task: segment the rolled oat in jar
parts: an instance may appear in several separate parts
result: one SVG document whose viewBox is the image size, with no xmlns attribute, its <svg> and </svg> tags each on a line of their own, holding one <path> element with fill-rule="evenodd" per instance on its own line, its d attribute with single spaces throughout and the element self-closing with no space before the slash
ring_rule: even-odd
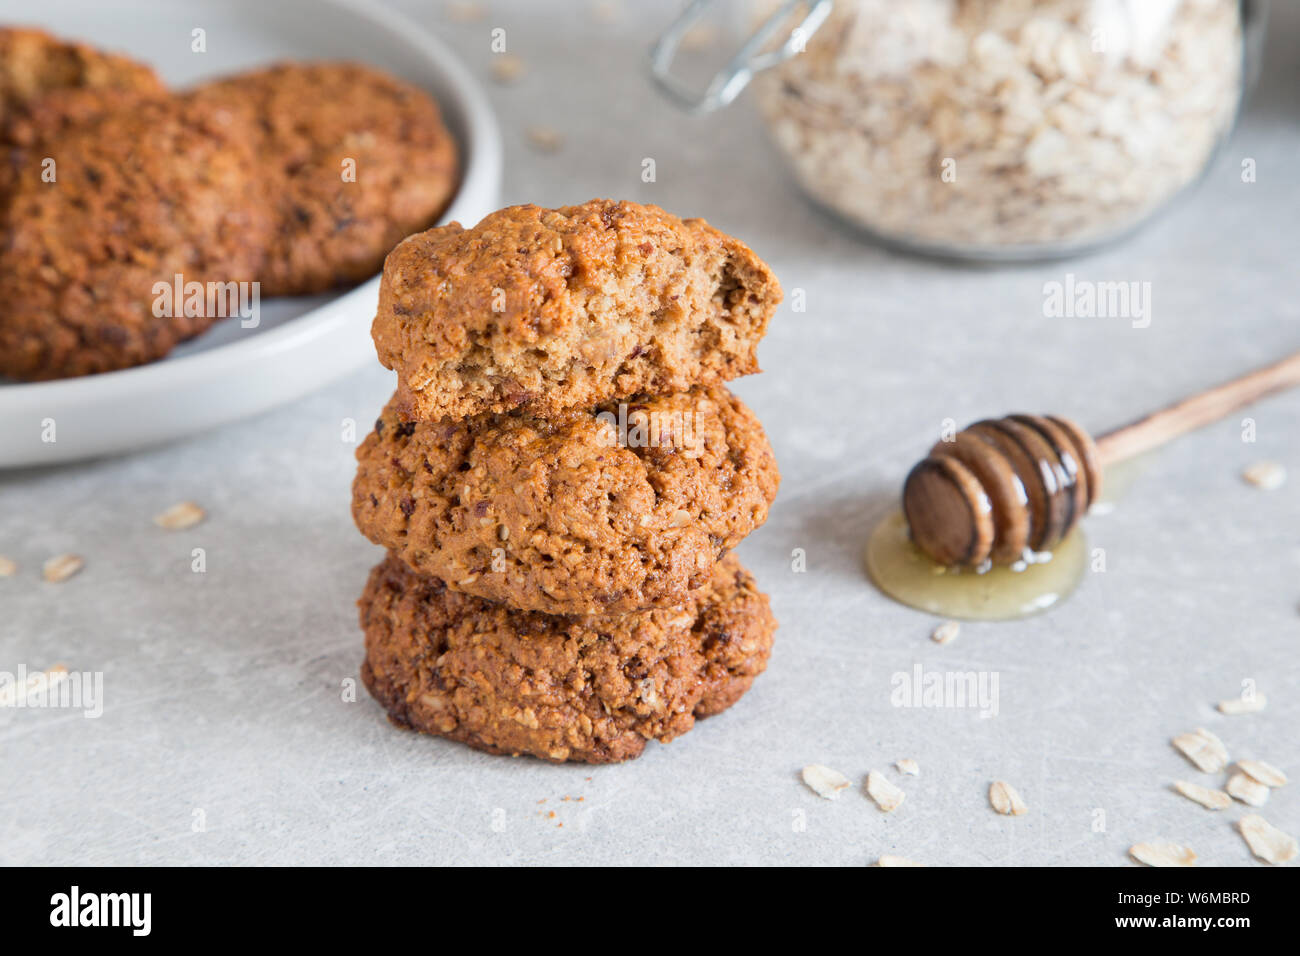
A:
<svg viewBox="0 0 1300 956">
<path fill-rule="evenodd" d="M 896 244 L 932 253 L 975 258 L 1017 258 L 1064 254 L 1096 245 L 1133 229 L 1200 175 L 1231 128 L 1242 96 L 1246 49 L 1243 34 L 1259 11 L 1235 0 L 849 0 L 835 0 L 829 16 L 798 54 L 754 79 L 756 95 L 773 137 L 810 197 L 855 225 Z"/>
</svg>

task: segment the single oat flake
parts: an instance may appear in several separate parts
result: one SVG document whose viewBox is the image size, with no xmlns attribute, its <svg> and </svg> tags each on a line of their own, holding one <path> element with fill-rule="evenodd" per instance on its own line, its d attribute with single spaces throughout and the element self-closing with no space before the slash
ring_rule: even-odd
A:
<svg viewBox="0 0 1300 956">
<path fill-rule="evenodd" d="M 1197 855 L 1189 848 L 1175 843 L 1138 843 L 1129 848 L 1129 854 L 1136 861 L 1152 867 L 1191 867 L 1196 865 Z"/>
<path fill-rule="evenodd" d="M 11 682 L 0 687 L 0 708 L 20 705 L 31 695 L 37 692 L 49 693 L 52 689 L 65 681 L 69 677 L 66 665 L 57 664 L 47 669 L 30 673 L 24 683 Z"/>
<path fill-rule="evenodd" d="M 1229 763 L 1229 756 L 1226 747 L 1218 737 L 1205 729 L 1199 729 L 1194 732 L 1182 734 L 1173 739 L 1172 744 L 1177 749 L 1200 770 L 1209 773 L 1221 772 Z"/>
<path fill-rule="evenodd" d="M 902 758 L 896 762 L 896 768 L 902 773 L 907 775 L 916 776 L 920 776 L 920 770 L 919 765 L 916 760 L 909 758 Z"/>
<path fill-rule="evenodd" d="M 0 577 L 11 577 L 17 572 L 18 566 L 15 561 L 5 556 L 0 555 Z"/>
<path fill-rule="evenodd" d="M 924 867 L 925 865 L 900 856 L 892 855 L 882 855 L 874 865 L 878 867 Z"/>
<path fill-rule="evenodd" d="M 68 553 L 49 558 L 43 565 L 43 576 L 46 581 L 56 583 L 65 581 L 80 571 L 84 566 L 84 561 L 80 556 Z"/>
<path fill-rule="evenodd" d="M 1018 816 L 1028 813 L 1028 807 L 1015 789 L 1004 781 L 995 781 L 989 788 L 988 799 L 994 810 L 1000 814 Z"/>
<path fill-rule="evenodd" d="M 562 135 L 552 127 L 534 126 L 527 129 L 527 136 L 531 145 L 542 152 L 556 152 L 562 147 Z"/>
<path fill-rule="evenodd" d="M 1265 709 L 1267 702 L 1266 697 L 1260 693 L 1250 697 L 1243 697 L 1223 700 L 1218 703 L 1217 708 L 1222 714 L 1232 716 L 1259 712 Z"/>
<path fill-rule="evenodd" d="M 948 621 L 935 628 L 931 635 L 931 639 L 938 644 L 947 644 L 956 639 L 960 631 L 960 625 L 955 621 Z"/>
<path fill-rule="evenodd" d="M 596 22 L 607 25 L 613 23 L 619 19 L 622 13 L 621 4 L 615 0 L 597 0 L 592 9 L 592 15 Z"/>
<path fill-rule="evenodd" d="M 1258 815 L 1252 814 L 1244 817 L 1238 822 L 1238 828 L 1253 854 L 1258 858 L 1272 864 L 1280 864 L 1295 858 L 1300 851 L 1300 846 L 1295 838 L 1283 832 Z"/>
<path fill-rule="evenodd" d="M 1233 803 L 1230 795 L 1222 790 L 1214 789 L 1180 780 L 1175 782 L 1173 786 L 1178 793 L 1210 810 L 1222 810 L 1228 808 Z"/>
<path fill-rule="evenodd" d="M 517 81 L 525 72 L 525 64 L 522 58 L 512 54 L 502 53 L 494 55 L 491 65 L 491 72 L 494 80 L 500 83 L 507 84 Z"/>
<path fill-rule="evenodd" d="M 897 786 L 890 781 L 880 772 L 873 770 L 868 775 L 866 779 L 866 792 L 882 811 L 888 813 L 897 809 L 903 802 L 906 794 Z"/>
<path fill-rule="evenodd" d="M 1225 788 L 1230 795 L 1241 802 L 1254 807 L 1260 807 L 1267 802 L 1270 788 L 1243 773 L 1234 773 L 1229 779 Z"/>
<path fill-rule="evenodd" d="M 1264 490 L 1275 490 L 1283 485 L 1286 479 L 1286 472 L 1284 467 L 1277 462 L 1269 461 L 1260 461 L 1245 469 L 1241 477 L 1248 483 Z"/>
<path fill-rule="evenodd" d="M 1278 788 L 1284 786 L 1288 781 L 1286 774 L 1278 768 L 1263 761 L 1247 759 L 1237 761 L 1237 767 L 1252 779 L 1270 788 Z"/>
<path fill-rule="evenodd" d="M 167 530 L 182 530 L 195 526 L 205 518 L 205 511 L 192 501 L 182 501 L 171 506 L 153 518 L 155 524 Z"/>
<path fill-rule="evenodd" d="M 453 21 L 459 23 L 468 23 L 479 22 L 486 18 L 488 12 L 486 6 L 482 3 L 471 0 L 456 0 L 447 4 L 447 15 Z"/>
<path fill-rule="evenodd" d="M 850 786 L 850 781 L 837 771 L 820 764 L 814 764 L 804 767 L 801 773 L 803 781 L 813 792 L 826 799 L 837 799 L 840 792 Z"/>
<path fill-rule="evenodd" d="M 715 45 L 718 37 L 717 30 L 709 24 L 701 23 L 693 26 L 682 35 L 679 46 L 682 51 L 698 53 L 707 51 Z"/>
</svg>

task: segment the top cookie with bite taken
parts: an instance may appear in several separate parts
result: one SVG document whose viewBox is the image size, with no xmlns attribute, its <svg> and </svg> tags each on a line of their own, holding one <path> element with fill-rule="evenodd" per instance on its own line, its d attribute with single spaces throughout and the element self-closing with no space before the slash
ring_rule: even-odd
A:
<svg viewBox="0 0 1300 956">
<path fill-rule="evenodd" d="M 387 256 L 372 334 L 382 364 L 398 372 L 398 409 L 407 419 L 428 421 L 518 410 L 544 417 L 641 394 L 665 394 L 718 383 L 759 371 L 754 351 L 783 295 L 772 271 L 745 244 L 696 219 L 680 219 L 659 208 L 626 201 L 596 200 L 555 210 L 526 204 L 496 211 L 468 230 L 456 222 L 408 237 Z"/>
</svg>

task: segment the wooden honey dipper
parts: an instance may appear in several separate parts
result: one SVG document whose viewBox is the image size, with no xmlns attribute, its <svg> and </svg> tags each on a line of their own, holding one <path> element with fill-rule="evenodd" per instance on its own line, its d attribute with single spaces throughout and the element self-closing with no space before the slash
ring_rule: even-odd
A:
<svg viewBox="0 0 1300 956">
<path fill-rule="evenodd" d="M 1271 393 L 1300 384 L 1300 352 L 1288 358 L 1201 393 L 1093 439 L 1076 423 L 1058 416 L 1015 415 L 975 422 L 951 439 L 939 441 L 908 475 L 903 488 L 903 510 L 915 545 L 935 562 L 947 567 L 1015 563 L 1025 559 L 1026 551 L 1049 552 L 1074 528 L 1100 495 L 1104 469 L 1212 422 Z"/>
</svg>

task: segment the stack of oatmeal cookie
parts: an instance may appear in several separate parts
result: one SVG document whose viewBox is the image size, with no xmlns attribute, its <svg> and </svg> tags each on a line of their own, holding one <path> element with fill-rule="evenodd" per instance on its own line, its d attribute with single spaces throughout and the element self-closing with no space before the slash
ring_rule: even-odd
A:
<svg viewBox="0 0 1300 956">
<path fill-rule="evenodd" d="M 528 754 L 554 761 L 613 762 L 638 756 L 649 738 L 668 741 L 738 700 L 765 666 L 775 626 L 766 598 L 729 550 L 765 520 L 780 477 L 759 421 L 721 383 L 758 370 L 754 351 L 782 295 L 774 275 L 745 245 L 698 220 L 681 220 L 655 207 L 600 200 L 554 211 L 523 205 L 500 210 L 468 230 L 455 223 L 409 237 L 387 257 L 373 334 L 380 360 L 398 373 L 398 390 L 359 449 L 352 511 L 359 530 L 390 553 L 373 571 L 359 604 L 367 645 L 362 680 L 395 722 L 495 753 Z"/>
</svg>

